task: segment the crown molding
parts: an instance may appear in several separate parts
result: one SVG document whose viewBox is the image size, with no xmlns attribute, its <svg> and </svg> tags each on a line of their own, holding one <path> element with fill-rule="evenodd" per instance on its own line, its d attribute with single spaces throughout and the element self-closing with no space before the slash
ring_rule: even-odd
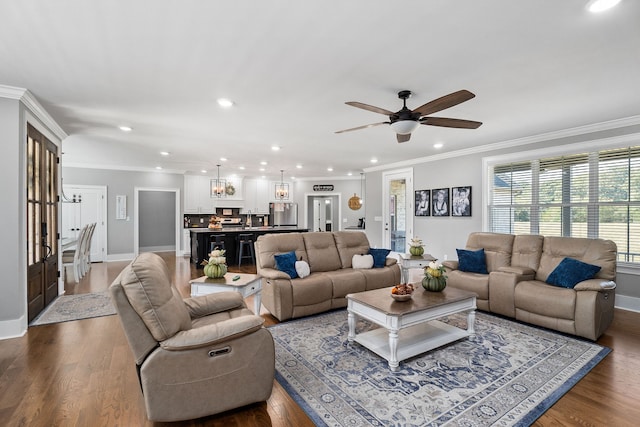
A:
<svg viewBox="0 0 640 427">
<path fill-rule="evenodd" d="M 187 172 L 186 170 L 168 169 L 163 169 L 159 170 L 154 168 L 137 167 L 114 165 L 105 165 L 93 164 L 77 163 L 65 162 L 63 158 L 61 165 L 64 168 L 94 169 L 101 170 L 127 171 L 134 172 L 161 173 L 176 174 L 183 175 Z"/>
<path fill-rule="evenodd" d="M 406 167 L 412 165 L 426 163 L 475 154 L 483 154 L 489 151 L 504 149 L 570 137 L 581 135 L 586 135 L 598 132 L 638 125 L 640 125 L 640 115 L 577 127 L 530 136 L 463 149 L 440 154 L 413 159 L 396 163 L 365 168 L 365 172 L 383 171 L 392 168 Z"/>
<path fill-rule="evenodd" d="M 27 89 L 3 85 L 0 85 L 0 97 L 5 98 L 18 100 L 25 105 L 28 110 L 61 141 L 65 139 L 68 135 L 56 122 L 38 101 L 32 93 Z"/>
</svg>

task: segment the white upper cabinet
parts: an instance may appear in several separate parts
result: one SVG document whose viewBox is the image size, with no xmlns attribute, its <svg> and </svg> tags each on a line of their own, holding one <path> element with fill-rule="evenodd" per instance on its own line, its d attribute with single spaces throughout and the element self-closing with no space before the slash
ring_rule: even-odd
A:
<svg viewBox="0 0 640 427">
<path fill-rule="evenodd" d="M 244 206 L 241 213 L 246 214 L 269 214 L 269 182 L 263 179 L 245 179 L 244 184 Z"/>
<path fill-rule="evenodd" d="M 220 177 L 226 181 L 225 192 L 220 198 L 212 194 L 212 187 L 215 183 L 216 177 L 196 175 L 184 175 L 184 213 L 207 214 L 214 214 L 216 207 L 242 207 L 243 193 L 243 180 L 239 177 L 230 177 L 228 178 Z"/>
</svg>

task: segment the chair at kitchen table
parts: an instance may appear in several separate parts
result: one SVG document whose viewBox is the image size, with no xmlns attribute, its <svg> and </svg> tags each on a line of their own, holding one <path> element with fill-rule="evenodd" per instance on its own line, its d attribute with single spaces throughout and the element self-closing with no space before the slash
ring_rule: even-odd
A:
<svg viewBox="0 0 640 427">
<path fill-rule="evenodd" d="M 86 241 L 81 255 L 82 259 L 81 267 L 83 277 L 90 270 L 91 266 L 91 261 L 90 256 L 92 239 L 97 223 L 93 222 L 95 223 L 90 224 L 87 232 Z"/>
<path fill-rule="evenodd" d="M 62 255 L 63 273 L 66 273 L 67 267 L 72 267 L 74 280 L 77 283 L 84 275 L 82 266 L 83 260 L 83 252 L 89 232 L 89 224 L 85 224 L 80 231 L 77 238 L 75 248 L 64 251 Z"/>
</svg>

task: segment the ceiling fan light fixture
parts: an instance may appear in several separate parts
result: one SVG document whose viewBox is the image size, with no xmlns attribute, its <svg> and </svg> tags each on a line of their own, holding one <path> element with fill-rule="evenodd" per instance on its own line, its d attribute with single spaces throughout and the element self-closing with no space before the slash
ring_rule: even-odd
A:
<svg viewBox="0 0 640 427">
<path fill-rule="evenodd" d="M 411 120 L 398 120 L 398 121 L 391 123 L 390 126 L 394 131 L 396 133 L 402 135 L 410 134 L 421 124 L 417 121 Z"/>
</svg>

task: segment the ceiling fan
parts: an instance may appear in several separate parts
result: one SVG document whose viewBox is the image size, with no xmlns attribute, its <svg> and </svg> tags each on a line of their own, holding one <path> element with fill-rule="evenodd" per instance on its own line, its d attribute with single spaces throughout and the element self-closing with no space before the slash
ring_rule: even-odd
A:
<svg viewBox="0 0 640 427">
<path fill-rule="evenodd" d="M 412 110 L 408 109 L 406 105 L 406 101 L 411 95 L 411 91 L 407 90 L 403 90 L 398 93 L 398 97 L 403 100 L 403 108 L 397 112 L 394 112 L 381 108 L 358 102 L 345 102 L 348 105 L 389 116 L 389 121 L 381 122 L 338 131 L 334 133 L 340 133 L 367 128 L 380 125 L 387 124 L 396 132 L 398 143 L 409 141 L 412 132 L 421 124 L 435 126 L 456 128 L 475 129 L 482 125 L 482 122 L 450 118 L 438 117 L 426 117 L 431 114 L 452 107 L 475 97 L 474 94 L 466 90 L 460 90 L 431 101 L 419 107 Z"/>
</svg>

